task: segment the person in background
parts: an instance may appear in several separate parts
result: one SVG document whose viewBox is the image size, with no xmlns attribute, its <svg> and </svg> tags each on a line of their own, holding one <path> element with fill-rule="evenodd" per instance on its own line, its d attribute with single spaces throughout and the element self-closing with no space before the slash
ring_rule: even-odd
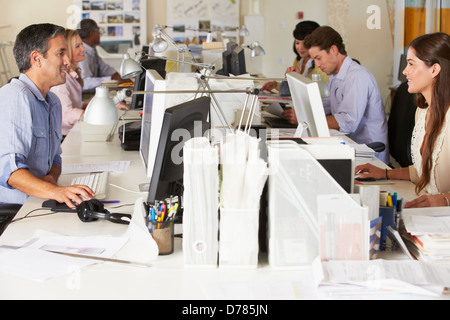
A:
<svg viewBox="0 0 450 320">
<path fill-rule="evenodd" d="M 376 80 L 368 70 L 348 56 L 341 35 L 329 26 L 323 26 L 316 29 L 304 39 L 304 45 L 308 50 L 310 55 L 314 60 L 317 67 L 330 76 L 328 83 L 330 97 L 323 99 L 323 105 L 325 110 L 328 127 L 347 134 L 349 138 L 359 144 L 384 143 L 385 150 L 375 155 L 386 164 L 390 164 L 389 155 L 387 120 L 381 96 Z M 286 110 L 283 114 L 290 123 L 297 124 L 295 110 Z"/>
<path fill-rule="evenodd" d="M 64 28 L 51 24 L 35 24 L 25 28 L 17 35 L 13 49 L 14 57 L 20 72 L 19 79 L 12 79 L 10 83 L 0 88 L 0 111 L 2 115 L 0 119 L 0 138 L 2 142 L 0 149 L 0 167 L 2 173 L 0 177 L 0 203 L 17 204 L 23 204 L 29 196 L 47 199 L 53 199 L 61 203 L 65 203 L 71 208 L 75 208 L 74 204 L 82 202 L 81 196 L 89 200 L 94 196 L 93 192 L 89 187 L 80 185 L 61 187 L 57 185 L 62 166 L 61 149 L 61 105 L 57 96 L 49 89 L 66 81 L 67 70 L 66 44 L 64 38 Z"/>
<path fill-rule="evenodd" d="M 316 73 L 321 74 L 321 78 L 326 84 L 328 80 L 328 76 L 324 73 L 318 68 L 316 68 L 314 64 L 314 60 L 310 58 L 308 50 L 303 46 L 304 38 L 321 25 L 313 21 L 302 21 L 296 25 L 296 27 L 293 32 L 294 40 L 293 49 L 296 56 L 292 67 L 287 68 L 285 74 L 292 72 L 296 72 L 301 74 L 307 77 L 311 78 L 311 74 Z M 262 90 L 271 91 L 274 89 L 279 89 L 280 84 L 275 81 L 271 81 L 263 84 Z"/>
<path fill-rule="evenodd" d="M 450 206 L 450 86 L 450 36 L 445 33 L 431 33 L 419 37 L 412 41 L 408 48 L 407 57 L 407 65 L 403 72 L 407 76 L 408 92 L 416 94 L 416 102 L 418 107 L 416 111 L 416 122 L 411 143 L 411 149 L 413 165 L 408 168 L 401 168 L 386 170 L 367 164 L 356 167 L 356 171 L 362 178 L 369 177 L 380 179 L 386 179 L 409 180 L 415 183 L 417 195 L 421 194 L 419 197 L 405 204 L 405 208 L 424 207 Z"/>
<path fill-rule="evenodd" d="M 67 56 L 69 61 L 67 70 L 66 81 L 65 83 L 51 88 L 51 91 L 59 97 L 62 107 L 62 133 L 64 138 L 67 135 L 83 114 L 89 102 L 82 101 L 82 96 L 83 80 L 81 76 L 81 70 L 78 65 L 80 62 L 85 60 L 85 49 L 81 38 L 76 30 L 66 29 L 65 33 L 65 37 L 67 49 Z M 117 109 L 125 110 L 129 109 L 124 103 L 120 103 Z"/>
<path fill-rule="evenodd" d="M 103 61 L 98 55 L 95 47 L 100 44 L 100 30 L 96 22 L 91 19 L 85 19 L 80 22 L 78 30 L 77 31 L 83 42 L 86 51 L 85 54 L 86 59 L 80 62 L 79 65 L 81 69 L 81 75 L 84 82 L 83 91 L 93 91 L 96 87 L 100 86 L 103 81 L 111 80 L 115 80 L 119 83 L 125 82 L 114 68 Z"/>
<path fill-rule="evenodd" d="M 76 30 L 66 29 L 64 38 L 65 37 L 67 49 L 67 56 L 69 60 L 69 64 L 66 73 L 66 82 L 58 86 L 54 86 L 50 91 L 54 93 L 59 97 L 62 107 L 62 131 L 63 137 L 67 135 L 74 125 L 78 122 L 84 111 L 88 103 L 82 101 L 82 96 L 83 80 L 81 76 L 81 70 L 77 64 L 85 59 L 85 49 L 82 41 Z"/>
</svg>

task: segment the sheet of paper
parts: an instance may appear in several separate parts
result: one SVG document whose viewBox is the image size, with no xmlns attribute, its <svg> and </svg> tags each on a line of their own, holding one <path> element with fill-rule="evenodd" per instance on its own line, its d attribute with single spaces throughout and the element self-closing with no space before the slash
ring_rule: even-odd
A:
<svg viewBox="0 0 450 320">
<path fill-rule="evenodd" d="M 128 169 L 131 161 L 111 161 L 113 162 L 89 163 L 83 163 L 63 164 L 62 174 L 77 174 L 81 173 L 102 172 L 108 171 L 110 172 L 121 173 L 125 173 Z"/>
<path fill-rule="evenodd" d="M 0 255 L 0 272 L 4 272 L 28 279 L 39 281 L 43 281 L 73 272 L 74 268 L 81 268 L 93 264 L 98 263 L 98 261 L 86 259 L 75 258 L 45 251 L 33 248 L 22 248 L 20 249 L 8 251 Z"/>
<path fill-rule="evenodd" d="M 107 258 L 111 258 L 125 245 L 129 238 L 123 237 L 100 236 L 84 237 L 62 236 L 48 236 L 42 237 L 34 238 L 26 242 L 23 246 L 25 247 L 49 251 L 78 254 L 98 257 Z"/>
<path fill-rule="evenodd" d="M 271 103 L 266 109 L 266 111 L 270 113 L 279 117 L 283 118 L 283 116 L 282 114 L 284 110 L 283 109 L 280 104 L 281 103 L 275 102 L 273 103 Z"/>
<path fill-rule="evenodd" d="M 444 266 L 428 264 L 420 261 L 404 260 L 382 260 L 363 261 L 333 261 L 323 262 L 325 278 L 324 283 L 331 283 L 335 284 L 342 283 L 369 285 L 392 279 L 418 286 L 429 286 L 427 285 L 446 287 L 450 287 L 450 268 Z"/>
</svg>

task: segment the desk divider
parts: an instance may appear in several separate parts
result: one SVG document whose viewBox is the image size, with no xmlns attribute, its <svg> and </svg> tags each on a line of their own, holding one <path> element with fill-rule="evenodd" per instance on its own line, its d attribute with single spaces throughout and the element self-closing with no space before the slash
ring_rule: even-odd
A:
<svg viewBox="0 0 450 320">
<path fill-rule="evenodd" d="M 353 199 L 308 152 L 294 144 L 282 144 L 274 142 L 269 145 L 269 160 L 270 168 L 269 183 L 268 256 L 270 266 L 274 268 L 296 268 L 310 265 L 319 256 L 324 260 L 348 259 L 363 260 L 368 259 L 369 249 L 369 237 L 368 208 L 359 206 Z M 333 206 L 335 200 L 341 207 Z"/>
</svg>

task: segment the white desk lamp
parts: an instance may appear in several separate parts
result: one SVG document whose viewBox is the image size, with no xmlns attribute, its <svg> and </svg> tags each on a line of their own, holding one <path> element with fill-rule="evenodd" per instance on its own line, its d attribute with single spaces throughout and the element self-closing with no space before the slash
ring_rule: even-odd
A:
<svg viewBox="0 0 450 320">
<path fill-rule="evenodd" d="M 116 109 L 118 105 L 123 99 L 124 97 L 117 96 L 112 99 L 109 96 L 109 89 L 101 86 L 96 88 L 96 93 L 89 103 L 84 114 L 81 124 L 81 132 L 84 141 L 110 141 L 118 124 L 119 117 Z"/>
</svg>

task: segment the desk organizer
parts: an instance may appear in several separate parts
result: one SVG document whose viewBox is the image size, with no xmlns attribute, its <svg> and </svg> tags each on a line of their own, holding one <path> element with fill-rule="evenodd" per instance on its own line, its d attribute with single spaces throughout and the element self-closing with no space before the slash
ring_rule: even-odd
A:
<svg viewBox="0 0 450 320">
<path fill-rule="evenodd" d="M 296 268 L 304 266 L 310 266 L 316 257 L 321 256 L 321 260 L 330 260 L 350 257 L 358 259 L 368 259 L 368 244 L 369 238 L 368 209 L 359 206 L 350 196 L 308 152 L 297 145 L 288 143 L 274 142 L 268 146 L 270 173 L 269 177 L 268 222 L 268 256 L 270 266 L 274 268 Z M 357 232 L 357 237 L 347 238 L 345 233 L 339 231 L 351 230 Z M 330 208 L 327 204 L 337 199 L 342 208 Z"/>
<path fill-rule="evenodd" d="M 183 231 L 183 253 L 185 266 L 201 268 L 216 268 L 218 259 L 218 210 L 219 206 L 218 201 L 219 180 L 218 165 L 218 149 L 210 146 L 209 141 L 205 138 L 191 138 L 185 145 L 183 149 L 184 165 L 184 196 Z"/>
<path fill-rule="evenodd" d="M 259 219 L 259 208 L 249 209 L 227 209 L 221 208 L 220 213 L 220 229 L 219 252 L 219 266 L 222 268 L 256 268 L 258 264 L 258 256 L 259 248 L 258 241 Z"/>
</svg>

